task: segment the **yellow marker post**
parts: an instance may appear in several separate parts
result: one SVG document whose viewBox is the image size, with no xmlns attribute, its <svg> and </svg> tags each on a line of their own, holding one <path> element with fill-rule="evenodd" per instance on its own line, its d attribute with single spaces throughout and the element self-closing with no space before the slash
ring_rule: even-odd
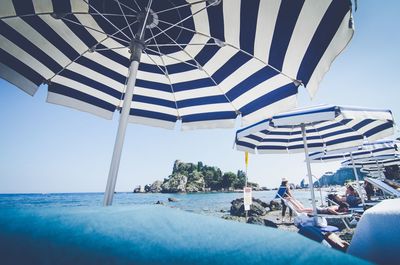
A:
<svg viewBox="0 0 400 265">
<path fill-rule="evenodd" d="M 247 185 L 247 181 L 248 163 L 248 153 L 246 150 L 245 155 L 245 173 L 246 177 L 245 182 L 245 186 L 243 190 L 244 192 L 244 204 L 245 214 L 246 222 L 248 219 L 248 210 L 250 210 L 250 206 L 252 203 L 252 192 L 251 188 L 248 188 Z"/>
</svg>

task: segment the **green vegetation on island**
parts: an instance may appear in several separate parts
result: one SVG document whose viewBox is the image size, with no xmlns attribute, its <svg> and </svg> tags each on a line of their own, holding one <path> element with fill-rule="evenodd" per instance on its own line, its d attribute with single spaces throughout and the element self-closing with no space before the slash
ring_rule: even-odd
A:
<svg viewBox="0 0 400 265">
<path fill-rule="evenodd" d="M 145 186 L 145 192 L 163 192 L 167 193 L 188 192 L 220 191 L 231 191 L 241 189 L 245 186 L 246 178 L 246 173 L 239 169 L 236 174 L 232 172 L 222 172 L 221 169 L 215 166 L 209 166 L 202 163 L 204 162 L 198 162 L 197 164 L 191 163 L 187 163 L 177 160 L 174 163 L 172 173 L 162 181 L 155 181 L 153 184 Z M 256 188 L 259 186 L 254 183 L 248 183 L 248 185 Z"/>
</svg>

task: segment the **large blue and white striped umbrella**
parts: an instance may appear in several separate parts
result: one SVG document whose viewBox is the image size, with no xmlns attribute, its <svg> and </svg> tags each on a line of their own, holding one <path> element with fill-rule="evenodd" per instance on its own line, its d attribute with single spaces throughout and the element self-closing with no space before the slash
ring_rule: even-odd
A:
<svg viewBox="0 0 400 265">
<path fill-rule="evenodd" d="M 316 208 L 311 169 L 310 163 L 310 159 L 308 154 L 309 150 L 322 151 L 328 151 L 343 148 L 349 148 L 359 146 L 366 140 L 371 141 L 390 136 L 394 133 L 394 121 L 391 111 L 387 110 L 378 110 L 355 107 L 332 106 L 331 105 L 322 106 L 300 109 L 276 115 L 270 118 L 243 129 L 237 131 L 235 141 L 237 150 L 239 150 L 262 154 L 269 153 L 293 153 L 304 152 L 306 159 L 314 214 L 316 214 Z"/>
<path fill-rule="evenodd" d="M 40 84 L 48 84 L 47 101 L 81 110 L 110 119 L 116 110 L 121 111 L 120 124 L 110 174 L 116 176 L 127 121 L 172 129 L 178 120 L 184 129 L 225 127 L 233 127 L 237 116 L 241 115 L 243 124 L 249 124 L 267 116 L 295 107 L 298 85 L 305 85 L 312 96 L 316 91 L 318 84 L 338 54 L 346 47 L 354 32 L 351 11 L 351 0 L 307 0 L 303 1 L 271 0 L 47 0 L 2 0 L 0 4 L 0 76 L 33 96 Z M 110 195 L 116 180 L 113 176 L 106 187 Z"/>
</svg>

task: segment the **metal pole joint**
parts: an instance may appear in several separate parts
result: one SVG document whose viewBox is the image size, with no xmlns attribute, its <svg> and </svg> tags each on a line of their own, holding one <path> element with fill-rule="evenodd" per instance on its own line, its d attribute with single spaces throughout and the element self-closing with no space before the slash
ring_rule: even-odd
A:
<svg viewBox="0 0 400 265">
<path fill-rule="evenodd" d="M 146 48 L 146 44 L 144 41 L 137 38 L 133 38 L 130 43 L 130 45 L 129 52 L 131 53 L 130 60 L 131 62 L 134 61 L 140 62 L 141 55 L 143 50 Z"/>
</svg>

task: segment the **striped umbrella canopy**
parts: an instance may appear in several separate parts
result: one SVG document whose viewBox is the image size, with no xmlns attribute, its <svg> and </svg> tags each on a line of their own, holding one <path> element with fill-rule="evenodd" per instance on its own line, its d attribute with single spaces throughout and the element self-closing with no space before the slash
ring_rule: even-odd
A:
<svg viewBox="0 0 400 265">
<path fill-rule="evenodd" d="M 391 166 L 400 165 L 400 154 L 397 152 L 396 154 L 388 155 L 383 155 L 379 156 L 371 157 L 367 159 L 359 159 L 354 161 L 354 166 L 360 168 L 372 168 L 381 169 L 387 166 Z M 341 163 L 341 165 L 345 167 L 349 167 L 353 166 L 353 164 L 351 160 L 346 160 Z"/>
<path fill-rule="evenodd" d="M 387 171 L 383 168 L 373 167 L 361 167 L 360 170 L 360 172 L 365 173 L 367 176 L 375 178 L 383 178 L 385 177 L 384 172 Z"/>
<path fill-rule="evenodd" d="M 368 109 L 357 107 L 349 107 L 325 105 L 315 107 L 300 109 L 276 115 L 271 118 L 267 119 L 243 129 L 237 131 L 235 141 L 237 150 L 239 150 L 262 154 L 267 153 L 293 153 L 304 152 L 306 160 L 314 213 L 316 215 L 316 208 L 311 169 L 310 160 L 308 153 L 310 149 L 317 151 L 328 151 L 343 148 L 349 148 L 359 146 L 366 140 L 371 141 L 390 136 L 394 133 L 394 120 L 391 111 L 387 110 L 382 110 Z"/>
<path fill-rule="evenodd" d="M 110 119 L 115 111 L 121 112 L 119 127 L 107 187 L 105 204 L 111 204 L 127 121 L 172 129 L 178 121 L 184 129 L 226 127 L 234 127 L 236 117 L 241 116 L 243 124 L 249 124 L 270 115 L 295 107 L 298 87 L 304 85 L 313 96 L 316 92 L 319 82 L 330 67 L 331 63 L 346 46 L 354 34 L 351 1 L 347 0 L 292 1 L 266 0 L 242 1 L 236 0 L 80 0 L 2 0 L 0 4 L 0 76 L 33 96 L 40 84 L 46 84 L 48 89 L 47 102 L 63 105 Z"/>
<path fill-rule="evenodd" d="M 349 149 L 342 149 L 330 151 L 321 152 L 317 152 L 309 155 L 310 162 L 321 162 L 338 161 L 342 161 L 346 159 L 346 161 L 342 162 L 342 166 L 351 167 L 353 168 L 353 172 L 357 181 L 357 187 L 359 194 L 362 194 L 362 190 L 359 184 L 359 177 L 356 169 L 363 166 L 359 164 L 362 160 L 363 162 L 367 161 L 371 162 L 369 164 L 365 164 L 366 168 L 372 166 L 378 168 L 378 163 L 375 161 L 381 160 L 386 158 L 388 159 L 398 155 L 398 147 L 400 142 L 396 140 L 381 140 L 369 143 L 364 143 L 363 145 Z M 363 204 L 365 204 L 363 196 L 360 196 Z M 397 163 L 394 160 L 393 163 Z"/>
<path fill-rule="evenodd" d="M 360 159 L 364 160 L 367 159 L 372 159 L 379 156 L 390 155 L 398 153 L 400 142 L 396 140 L 382 140 L 369 143 L 365 143 L 360 146 L 350 149 L 342 149 L 325 152 L 316 152 L 309 155 L 311 163 L 326 162 L 338 161 L 351 160 L 351 156 L 356 162 Z"/>
</svg>

